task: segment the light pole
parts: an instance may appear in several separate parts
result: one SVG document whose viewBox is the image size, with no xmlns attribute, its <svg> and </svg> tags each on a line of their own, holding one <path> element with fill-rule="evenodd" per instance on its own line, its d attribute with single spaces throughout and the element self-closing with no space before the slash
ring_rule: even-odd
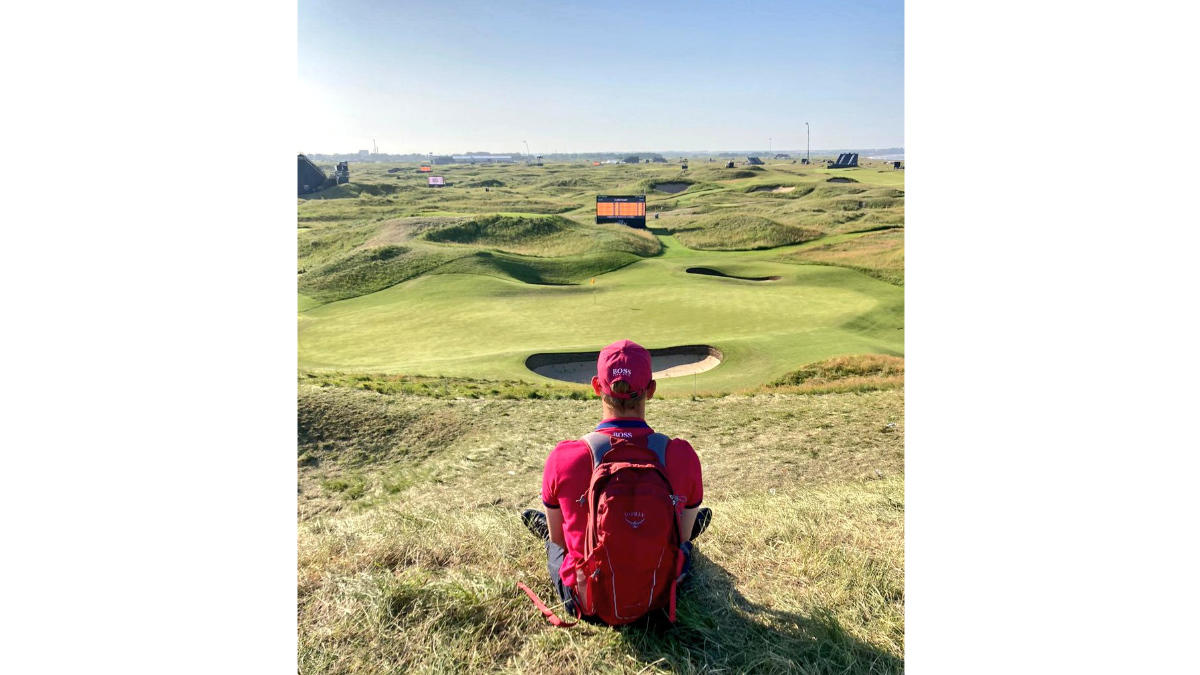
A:
<svg viewBox="0 0 1200 675">
<path fill-rule="evenodd" d="M 805 122 L 806 126 L 806 163 L 811 164 L 810 139 L 810 133 L 809 122 Z"/>
</svg>

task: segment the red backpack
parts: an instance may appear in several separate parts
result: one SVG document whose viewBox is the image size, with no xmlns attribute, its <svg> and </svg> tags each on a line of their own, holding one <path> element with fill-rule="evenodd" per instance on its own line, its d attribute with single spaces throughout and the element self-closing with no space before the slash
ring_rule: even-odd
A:
<svg viewBox="0 0 1200 675">
<path fill-rule="evenodd" d="M 677 580 L 682 571 L 685 555 L 680 549 L 678 517 L 681 498 L 675 495 L 665 471 L 665 458 L 669 437 L 657 433 L 647 436 L 645 445 L 593 431 L 582 439 L 590 448 L 593 460 L 593 471 L 588 491 L 581 498 L 589 506 L 583 558 L 578 569 L 583 573 L 586 589 L 575 589 L 581 601 L 580 613 L 596 617 L 610 625 L 626 624 L 638 619 L 652 610 L 667 607 L 669 620 L 674 623 Z M 530 589 L 520 585 L 553 625 L 570 626 L 553 615 Z"/>
</svg>

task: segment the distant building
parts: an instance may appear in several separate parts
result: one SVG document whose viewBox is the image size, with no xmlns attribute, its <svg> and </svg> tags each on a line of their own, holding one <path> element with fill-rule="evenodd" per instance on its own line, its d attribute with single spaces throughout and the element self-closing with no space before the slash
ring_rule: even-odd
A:
<svg viewBox="0 0 1200 675">
<path fill-rule="evenodd" d="M 790 159 L 790 155 L 785 153 L 774 154 L 774 159 Z"/>
<path fill-rule="evenodd" d="M 511 163 L 515 161 L 511 155 L 455 155 L 452 159 L 454 163 L 467 163 L 471 164 L 480 163 Z"/>
<path fill-rule="evenodd" d="M 754 165 L 762 165 L 765 163 L 761 159 L 755 156 L 747 156 L 747 164 Z"/>
</svg>

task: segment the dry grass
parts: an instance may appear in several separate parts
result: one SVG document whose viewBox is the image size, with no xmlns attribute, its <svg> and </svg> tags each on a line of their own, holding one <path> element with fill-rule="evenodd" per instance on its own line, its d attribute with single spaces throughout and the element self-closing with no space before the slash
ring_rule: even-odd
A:
<svg viewBox="0 0 1200 675">
<path fill-rule="evenodd" d="M 876 278 L 898 285 L 904 285 L 904 232 L 902 228 L 872 232 L 850 239 L 798 251 L 787 256 L 789 260 L 846 267 L 858 270 Z"/>
<path fill-rule="evenodd" d="M 813 394 L 819 393 L 863 392 L 904 387 L 904 361 L 903 357 L 875 354 L 842 356 L 807 365 L 778 379 L 763 389 L 780 392 Z"/>
<path fill-rule="evenodd" d="M 705 504 L 715 510 L 713 525 L 699 541 L 694 583 L 681 596 L 678 625 L 668 631 L 652 623 L 616 629 L 583 625 L 568 631 L 549 627 L 514 585 L 521 579 L 545 597 L 552 597 L 542 547 L 519 525 L 518 510 L 537 506 L 542 462 L 556 441 L 580 435 L 597 421 L 596 401 L 448 400 L 303 385 L 300 389 L 301 444 L 300 493 L 298 616 L 301 672 L 900 672 L 903 668 L 903 391 L 807 396 L 780 394 L 652 401 L 648 420 L 659 429 L 691 439 L 705 469 Z"/>
</svg>

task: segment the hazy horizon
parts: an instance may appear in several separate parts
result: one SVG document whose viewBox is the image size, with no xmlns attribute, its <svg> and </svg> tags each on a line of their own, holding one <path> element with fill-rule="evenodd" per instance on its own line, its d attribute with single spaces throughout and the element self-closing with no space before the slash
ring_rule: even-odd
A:
<svg viewBox="0 0 1200 675">
<path fill-rule="evenodd" d="M 631 154 L 660 155 L 670 160 L 678 156 L 711 156 L 750 153 L 748 154 L 788 153 L 797 158 L 805 153 L 805 148 L 794 149 L 784 148 L 764 149 L 742 148 L 718 149 L 642 149 L 595 150 L 571 152 L 558 152 L 536 153 L 548 157 L 570 155 L 608 155 Z M 812 155 L 846 152 L 881 152 L 897 150 L 904 153 L 904 146 L 891 146 L 868 148 L 811 148 Z M 524 150 L 493 151 L 473 149 L 475 150 L 462 150 L 434 151 L 432 155 L 463 155 L 478 152 L 499 155 L 524 156 Z M 308 155 L 353 155 L 368 148 L 331 152 L 315 151 L 302 153 Z M 414 155 L 427 156 L 432 153 L 398 152 L 388 152 L 382 149 L 377 156 L 400 155 Z"/>
<path fill-rule="evenodd" d="M 299 150 L 313 154 L 347 154 L 378 145 L 381 154 L 524 153 L 526 141 L 532 154 L 646 152 L 736 152 L 741 148 L 793 153 L 805 148 L 805 122 L 811 122 L 813 153 L 842 148 L 882 149 L 903 148 L 903 2 L 764 2 L 744 7 L 705 2 L 644 5 L 620 2 L 595 7 L 528 1 L 495 5 L 474 1 L 403 5 L 352 0 L 330 3 L 300 0 L 298 10 L 298 72 L 301 112 Z M 653 147 L 708 148 L 703 150 L 648 150 Z"/>
</svg>

